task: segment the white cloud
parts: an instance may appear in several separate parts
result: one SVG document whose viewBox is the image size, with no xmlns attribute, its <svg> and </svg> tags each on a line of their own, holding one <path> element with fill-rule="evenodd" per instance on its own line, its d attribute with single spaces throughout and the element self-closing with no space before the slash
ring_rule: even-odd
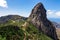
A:
<svg viewBox="0 0 60 40">
<path fill-rule="evenodd" d="M 60 18 L 60 11 L 48 10 L 47 11 L 47 17 L 50 18 Z"/>
<path fill-rule="evenodd" d="M 59 17 L 60 17 L 60 11 L 59 11 L 54 14 Z"/>
<path fill-rule="evenodd" d="M 1 12 L 0 13 L 0 18 L 1 16 L 12 15 L 19 15 L 19 13 L 15 12 L 16 13 L 11 12 L 13 13 L 9 12 L 10 13 L 5 12 L 7 13 Z"/>
<path fill-rule="evenodd" d="M 1 16 L 12 15 L 18 15 L 26 17 L 30 16 L 28 15 L 30 14 L 26 14 L 30 12 L 24 12 L 26 11 L 21 12 L 11 11 L 6 11 L 2 12 L 1 10 L 0 14 L 0 18 Z"/>
<path fill-rule="evenodd" d="M 6 0 L 0 0 L 0 7 L 8 8 L 6 7 L 8 7 L 7 4 Z"/>
<path fill-rule="evenodd" d="M 49 15 L 53 13 L 53 11 L 49 10 L 47 10 L 47 12 Z"/>
</svg>

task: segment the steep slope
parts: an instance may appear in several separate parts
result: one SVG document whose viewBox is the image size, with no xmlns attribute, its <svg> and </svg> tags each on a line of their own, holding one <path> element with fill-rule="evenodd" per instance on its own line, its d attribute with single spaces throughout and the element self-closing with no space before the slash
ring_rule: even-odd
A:
<svg viewBox="0 0 60 40">
<path fill-rule="evenodd" d="M 52 22 L 56 29 L 57 35 L 59 39 L 60 40 L 60 24 L 55 22 Z"/>
<path fill-rule="evenodd" d="M 56 30 L 59 40 L 60 40 L 60 28 L 56 28 Z"/>
<path fill-rule="evenodd" d="M 52 40 L 58 40 L 55 27 L 53 25 L 47 18 L 46 15 L 46 10 L 43 5 L 42 3 L 38 3 L 32 10 L 31 15 L 30 15 L 28 20 L 32 22 L 37 28 L 45 34 L 52 38 L 54 39 Z"/>
</svg>

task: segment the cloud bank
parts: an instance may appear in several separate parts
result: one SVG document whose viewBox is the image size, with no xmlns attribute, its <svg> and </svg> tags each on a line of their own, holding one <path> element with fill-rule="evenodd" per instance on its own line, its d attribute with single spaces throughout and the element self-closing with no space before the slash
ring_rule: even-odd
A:
<svg viewBox="0 0 60 40">
<path fill-rule="evenodd" d="M 8 7 L 7 4 L 6 0 L 0 0 L 0 7 L 7 8 Z"/>
<path fill-rule="evenodd" d="M 51 10 L 47 10 L 47 17 L 50 18 L 60 18 L 60 11 Z"/>
</svg>

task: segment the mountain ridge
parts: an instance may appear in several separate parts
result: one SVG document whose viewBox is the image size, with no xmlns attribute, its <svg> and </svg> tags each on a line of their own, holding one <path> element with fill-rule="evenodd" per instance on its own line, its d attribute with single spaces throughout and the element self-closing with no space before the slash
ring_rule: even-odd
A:
<svg viewBox="0 0 60 40">
<path fill-rule="evenodd" d="M 0 30 L 2 30 L 0 31 L 0 35 L 1 35 L 0 37 L 2 36 L 3 38 L 6 37 L 7 39 L 8 40 L 8 37 L 10 40 L 15 40 L 16 37 L 16 40 L 18 39 L 18 40 L 29 40 L 30 39 L 30 40 L 59 40 L 56 33 L 56 29 L 55 26 L 52 24 L 52 22 L 51 22 L 47 19 L 47 16 L 46 16 L 46 9 L 44 8 L 44 5 L 42 3 L 39 3 L 32 9 L 32 11 L 31 11 L 31 15 L 27 18 L 26 17 L 23 17 L 18 15 L 8 15 L 8 16 L 3 16 L 3 17 L 0 17 L 0 21 L 1 23 L 0 23 Z M 20 31 L 22 31 L 22 33 Z M 5 23 L 3 24 L 3 23 Z M 13 29 L 15 29 L 13 30 Z M 13 32 L 13 31 L 15 31 Z M 11 28 L 12 28 L 12 29 Z M 15 30 L 16 29 L 16 30 Z M 1 32 L 2 31 L 2 32 Z M 15 33 L 16 33 L 16 34 Z M 4 36 L 3 36 L 4 35 Z"/>
<path fill-rule="evenodd" d="M 31 22 L 41 31 L 45 34 L 51 37 L 52 38 L 54 39 L 52 40 L 58 40 L 57 33 L 56 34 L 56 29 L 52 23 L 53 22 L 51 22 L 47 19 L 46 10 L 43 5 L 42 3 L 38 3 L 32 10 L 31 15 L 29 17 Z"/>
</svg>

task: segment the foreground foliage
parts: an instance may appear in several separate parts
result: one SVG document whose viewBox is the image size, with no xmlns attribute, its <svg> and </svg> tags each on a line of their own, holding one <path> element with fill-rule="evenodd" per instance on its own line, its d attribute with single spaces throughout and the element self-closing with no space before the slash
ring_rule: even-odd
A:
<svg viewBox="0 0 60 40">
<path fill-rule="evenodd" d="M 0 24 L 1 26 L 0 26 L 0 40 L 29 40 L 30 39 L 30 40 L 53 40 L 41 32 L 31 23 L 26 21 L 20 21 L 21 22 L 13 21 L 13 20 L 9 20 L 7 23 L 4 24 Z M 24 26 L 22 26 L 23 24 Z M 26 25 L 28 25 L 26 26 Z M 26 23 L 25 22 L 26 22 Z M 25 24 L 25 25 L 24 24 Z"/>
</svg>

